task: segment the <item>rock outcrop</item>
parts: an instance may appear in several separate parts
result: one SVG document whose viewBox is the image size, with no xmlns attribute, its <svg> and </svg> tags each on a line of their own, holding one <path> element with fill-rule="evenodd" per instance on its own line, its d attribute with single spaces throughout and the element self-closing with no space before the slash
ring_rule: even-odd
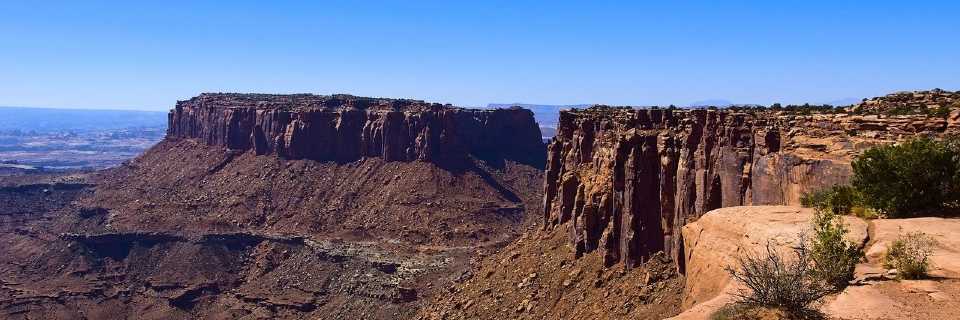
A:
<svg viewBox="0 0 960 320">
<path fill-rule="evenodd" d="M 864 245 L 867 256 L 856 268 L 855 280 L 841 292 L 824 298 L 817 306 L 829 319 L 956 319 L 960 314 L 953 306 L 960 302 L 960 245 L 957 239 L 960 232 L 960 220 L 939 218 L 881 219 L 866 221 L 850 216 L 843 216 L 844 222 L 849 232 L 846 236 L 847 240 Z M 761 253 L 768 241 L 780 252 L 789 252 L 799 239 L 798 233 L 809 230 L 812 209 L 786 206 L 753 206 L 724 208 L 709 212 L 696 221 L 683 227 L 686 282 L 683 295 L 684 312 L 670 319 L 679 320 L 710 319 L 713 313 L 724 306 L 737 301 L 737 294 L 746 287 L 730 278 L 724 267 L 737 267 L 737 255 Z M 936 241 L 932 248 L 930 278 L 921 280 L 894 280 L 890 271 L 882 267 L 882 256 L 892 242 L 902 235 L 913 232 L 923 232 Z"/>
<path fill-rule="evenodd" d="M 939 89 L 934 89 L 927 91 L 906 91 L 893 93 L 880 97 L 876 97 L 864 100 L 856 105 L 852 106 L 851 111 L 862 113 L 877 114 L 922 114 L 933 113 L 942 108 L 948 108 L 960 106 L 960 92 L 955 92 Z"/>
<path fill-rule="evenodd" d="M 682 271 L 680 227 L 713 209 L 742 205 L 777 204 L 798 204 L 801 194 L 848 181 L 852 173 L 850 163 L 857 154 L 869 147 L 921 135 L 941 135 L 958 131 L 955 120 L 924 115 L 906 116 L 853 115 L 840 113 L 804 115 L 766 110 L 691 110 L 594 107 L 586 110 L 561 111 L 558 132 L 548 147 L 544 192 L 544 223 L 547 229 L 567 225 L 578 256 L 588 252 L 599 251 L 608 266 L 620 262 L 627 268 L 633 267 L 655 252 L 663 250 L 678 260 Z"/>
<path fill-rule="evenodd" d="M 960 311 L 955 307 L 960 301 L 960 219 L 925 217 L 905 219 L 879 219 L 870 221 L 871 227 L 870 242 L 865 249 L 867 256 L 864 262 L 857 266 L 854 283 L 834 298 L 827 300 L 821 309 L 832 318 L 843 319 L 960 319 Z M 929 277 L 921 280 L 896 280 L 892 271 L 883 267 L 883 257 L 890 245 L 901 236 L 920 231 L 932 240 Z"/>
<path fill-rule="evenodd" d="M 736 299 L 735 294 L 744 287 L 732 280 L 725 268 L 736 267 L 738 254 L 761 254 L 768 242 L 785 253 L 800 241 L 800 235 L 804 233 L 809 234 L 809 222 L 813 215 L 813 209 L 785 206 L 743 206 L 718 209 L 710 212 L 697 221 L 682 227 L 685 244 L 684 248 L 686 281 L 683 306 L 687 309 L 696 305 L 684 318 L 689 318 L 689 314 L 703 314 L 708 317 L 710 312 L 701 312 L 697 310 L 715 310 Z M 849 232 L 845 237 L 851 242 L 861 244 L 866 242 L 868 237 L 868 225 L 864 220 L 845 215 L 844 222 Z"/>
<path fill-rule="evenodd" d="M 370 98 L 341 95 L 324 96 L 307 94 L 282 95 L 206 93 L 185 101 L 179 101 L 169 115 L 168 138 L 189 138 L 198 139 L 209 145 L 222 146 L 236 150 L 253 150 L 258 154 L 274 154 L 291 159 L 306 159 L 347 162 L 364 157 L 379 157 L 389 161 L 409 161 L 420 160 L 443 164 L 470 156 L 488 160 L 508 159 L 522 163 L 542 166 L 543 160 L 541 134 L 531 111 L 519 108 L 484 110 L 474 110 L 415 100 Z"/>
</svg>

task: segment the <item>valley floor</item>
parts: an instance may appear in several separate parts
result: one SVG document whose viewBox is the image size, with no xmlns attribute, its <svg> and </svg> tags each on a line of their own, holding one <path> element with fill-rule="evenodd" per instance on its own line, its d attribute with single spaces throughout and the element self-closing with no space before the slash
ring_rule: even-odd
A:
<svg viewBox="0 0 960 320">
<path fill-rule="evenodd" d="M 412 317 L 422 304 L 451 283 L 470 277 L 471 262 L 510 243 L 522 229 L 526 207 L 535 210 L 540 171 L 508 163 L 499 168 L 476 166 L 457 173 L 425 163 L 388 163 L 376 158 L 345 164 L 325 163 L 232 153 L 187 141 L 163 142 L 139 159 L 115 169 L 83 175 L 57 176 L 24 175 L 0 178 L 0 319 L 195 319 L 316 319 L 399 319 Z"/>
</svg>

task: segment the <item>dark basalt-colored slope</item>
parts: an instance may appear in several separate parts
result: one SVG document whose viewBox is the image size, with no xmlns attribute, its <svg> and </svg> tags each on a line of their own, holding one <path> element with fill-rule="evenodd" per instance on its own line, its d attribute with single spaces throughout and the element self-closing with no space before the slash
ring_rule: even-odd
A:
<svg viewBox="0 0 960 320">
<path fill-rule="evenodd" d="M 557 135 L 548 147 L 547 169 L 545 174 L 544 221 L 548 229 L 567 224 L 578 255 L 597 250 L 602 254 L 607 265 L 622 262 L 627 269 L 633 267 L 655 252 L 666 251 L 682 265 L 679 228 L 710 210 L 729 206 L 759 204 L 798 204 L 800 194 L 847 181 L 851 174 L 850 162 L 857 153 L 872 145 L 891 142 L 920 135 L 938 135 L 958 132 L 960 111 L 956 110 L 947 118 L 929 117 L 924 115 L 887 117 L 835 114 L 795 115 L 770 111 L 739 112 L 731 110 L 685 110 L 592 108 L 562 112 Z"/>
</svg>

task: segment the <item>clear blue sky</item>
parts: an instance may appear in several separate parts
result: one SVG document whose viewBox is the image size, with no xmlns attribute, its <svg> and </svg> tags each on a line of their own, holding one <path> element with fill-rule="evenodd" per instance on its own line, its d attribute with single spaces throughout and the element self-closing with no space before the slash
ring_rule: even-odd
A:
<svg viewBox="0 0 960 320">
<path fill-rule="evenodd" d="M 0 105 L 168 109 L 174 102 L 203 92 L 350 93 L 360 95 L 416 98 L 476 107 L 491 102 L 524 102 L 550 104 L 606 103 L 639 105 L 683 104 L 706 99 L 725 99 L 740 103 L 819 102 L 879 95 L 892 91 L 935 88 L 960 90 L 960 1 L 658 1 L 654 3 L 587 1 L 568 2 L 554 1 L 335 1 L 331 2 L 233 1 L 219 3 L 195 1 L 157 1 L 151 5 L 133 1 L 0 1 Z"/>
</svg>

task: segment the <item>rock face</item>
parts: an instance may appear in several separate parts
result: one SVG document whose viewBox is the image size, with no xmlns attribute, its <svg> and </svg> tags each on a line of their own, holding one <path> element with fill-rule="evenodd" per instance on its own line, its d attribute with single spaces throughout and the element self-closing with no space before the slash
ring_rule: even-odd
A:
<svg viewBox="0 0 960 320">
<path fill-rule="evenodd" d="M 291 159 L 306 159 L 347 162 L 364 157 L 379 157 L 389 161 L 409 161 L 420 160 L 443 164 L 470 156 L 490 160 L 508 159 L 526 164 L 543 164 L 541 134 L 531 111 L 519 108 L 486 110 L 473 110 L 415 100 L 369 98 L 344 95 L 322 96 L 306 94 L 284 95 L 254 94 L 206 94 L 184 101 L 179 101 L 169 115 L 168 138 L 189 138 L 198 139 L 209 145 L 222 146 L 237 150 L 253 150 L 258 154 L 274 154 Z"/>
<path fill-rule="evenodd" d="M 742 205 L 777 204 L 798 204 L 801 194 L 847 181 L 853 172 L 849 164 L 858 153 L 871 146 L 921 135 L 939 135 L 958 131 L 954 123 L 942 117 L 829 114 L 802 115 L 764 110 L 679 110 L 594 107 L 589 109 L 561 112 L 557 136 L 549 143 L 544 191 L 544 224 L 548 229 L 567 225 L 578 256 L 591 251 L 599 251 L 608 266 L 622 261 L 626 268 L 633 267 L 655 252 L 663 250 L 671 254 L 683 268 L 680 227 L 713 209 Z"/>
</svg>

